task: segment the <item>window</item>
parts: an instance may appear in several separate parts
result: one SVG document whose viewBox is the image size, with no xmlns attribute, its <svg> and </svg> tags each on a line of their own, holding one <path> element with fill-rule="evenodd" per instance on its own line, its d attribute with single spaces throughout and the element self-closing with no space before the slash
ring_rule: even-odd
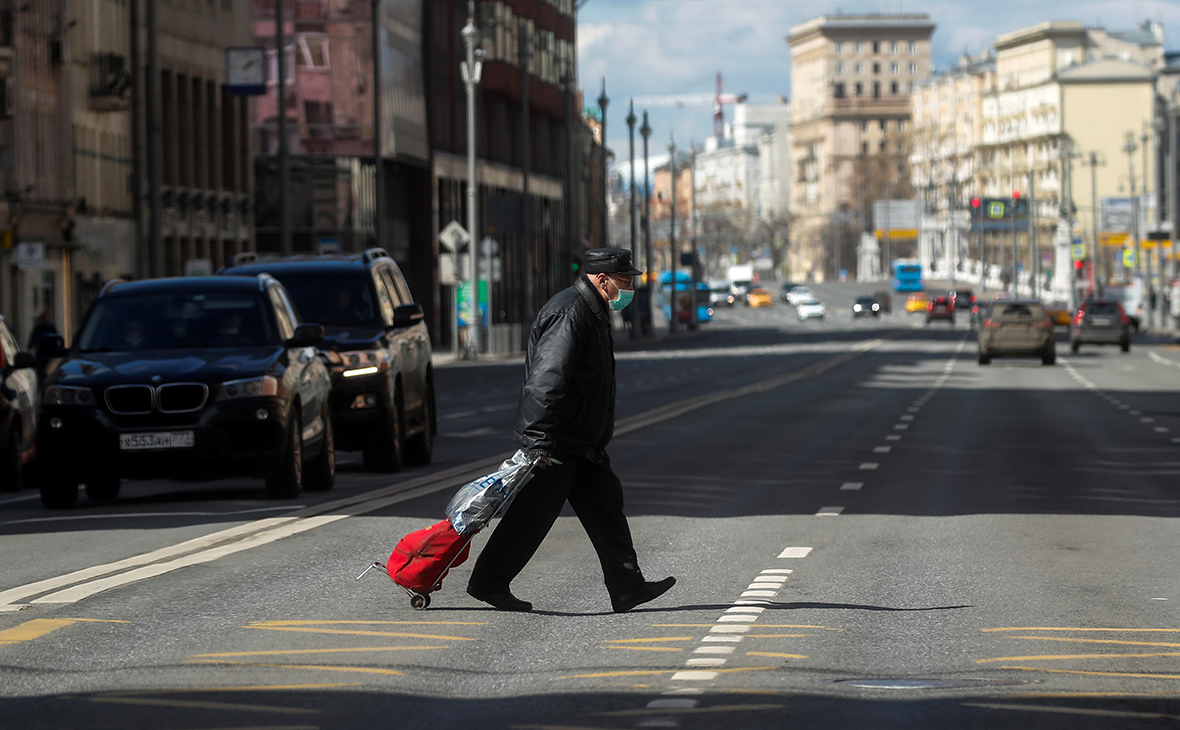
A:
<svg viewBox="0 0 1180 730">
<path fill-rule="evenodd" d="M 890 50 L 891 54 L 896 55 L 899 53 L 899 43 L 896 41 L 892 41 L 890 44 Z"/>
<path fill-rule="evenodd" d="M 858 81 L 855 85 L 855 96 L 861 96 L 863 93 L 863 84 Z"/>
<path fill-rule="evenodd" d="M 843 75 L 845 72 L 845 67 L 843 62 L 837 62 L 835 69 L 835 73 L 838 75 Z"/>
<path fill-rule="evenodd" d="M 845 97 L 845 84 L 842 82 L 838 82 L 834 84 L 834 98 L 841 99 Z"/>
<path fill-rule="evenodd" d="M 875 74 L 879 74 L 880 72 L 880 63 L 878 62 L 874 62 L 873 65 L 873 73 Z"/>
<path fill-rule="evenodd" d="M 868 121 L 866 120 L 862 120 L 861 123 L 861 131 L 863 132 L 867 132 L 868 130 Z"/>
<path fill-rule="evenodd" d="M 885 152 L 886 150 L 886 143 L 883 139 L 879 144 L 879 151 L 881 152 Z"/>
<path fill-rule="evenodd" d="M 899 92 L 899 85 L 897 81 L 893 81 L 891 84 L 891 94 L 896 96 Z"/>
<path fill-rule="evenodd" d="M 854 49 L 856 54 L 860 54 L 863 53 L 863 43 L 858 41 L 859 42 L 855 42 Z"/>
<path fill-rule="evenodd" d="M 845 42 L 837 42 L 835 45 L 835 53 L 843 55 L 846 51 Z"/>
<path fill-rule="evenodd" d="M 900 68 L 898 62 L 892 62 L 890 65 L 890 72 L 895 75 L 899 73 Z"/>
<path fill-rule="evenodd" d="M 873 98 L 880 98 L 880 82 L 874 81 L 873 84 Z"/>
<path fill-rule="evenodd" d="M 879 121 L 879 128 L 881 132 L 887 132 L 887 121 L 883 119 Z"/>
<path fill-rule="evenodd" d="M 872 51 L 875 55 L 880 53 L 880 43 L 875 40 L 872 44 Z"/>
<path fill-rule="evenodd" d="M 917 49 L 916 42 L 910 41 L 908 45 L 908 51 L 910 55 L 914 55 L 917 53 Z"/>
<path fill-rule="evenodd" d="M 859 75 L 863 73 L 863 63 L 857 62 L 854 67 L 855 74 Z"/>
<path fill-rule="evenodd" d="M 861 154 L 867 155 L 869 150 L 869 142 L 861 142 Z"/>
<path fill-rule="evenodd" d="M 912 76 L 917 74 L 917 66 L 916 62 L 909 62 L 909 72 Z"/>
<path fill-rule="evenodd" d="M 897 130 L 900 132 L 906 129 L 906 120 L 897 120 Z"/>
</svg>

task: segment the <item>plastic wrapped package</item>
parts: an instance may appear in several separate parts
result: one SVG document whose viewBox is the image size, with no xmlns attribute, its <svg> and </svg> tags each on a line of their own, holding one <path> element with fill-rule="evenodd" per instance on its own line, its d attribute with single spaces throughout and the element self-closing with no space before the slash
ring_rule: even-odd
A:
<svg viewBox="0 0 1180 730">
<path fill-rule="evenodd" d="M 472 481 L 461 487 L 447 505 L 446 516 L 458 534 L 467 535 L 482 529 L 495 516 L 503 511 L 531 475 L 532 467 L 544 457 L 531 456 L 519 449 L 511 458 L 503 462 L 497 471 Z"/>
</svg>

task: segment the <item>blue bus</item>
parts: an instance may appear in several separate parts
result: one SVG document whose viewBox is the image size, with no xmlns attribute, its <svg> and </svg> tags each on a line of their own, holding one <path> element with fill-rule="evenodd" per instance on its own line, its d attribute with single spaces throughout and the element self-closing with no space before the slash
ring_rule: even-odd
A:
<svg viewBox="0 0 1180 730">
<path fill-rule="evenodd" d="M 686 325 L 691 325 L 691 292 L 690 285 L 697 290 L 696 302 L 697 306 L 697 321 L 701 323 L 711 321 L 715 312 L 710 303 L 710 293 L 708 285 L 701 281 L 692 281 L 688 272 L 676 271 L 676 282 L 677 320 Z M 669 292 L 669 274 L 665 272 L 659 276 L 659 302 L 663 309 L 665 317 L 671 318 L 671 312 Z"/>
<path fill-rule="evenodd" d="M 918 261 L 898 260 L 893 262 L 894 274 L 894 288 L 896 292 L 919 292 L 924 290 L 924 280 L 922 274 L 922 266 Z"/>
</svg>

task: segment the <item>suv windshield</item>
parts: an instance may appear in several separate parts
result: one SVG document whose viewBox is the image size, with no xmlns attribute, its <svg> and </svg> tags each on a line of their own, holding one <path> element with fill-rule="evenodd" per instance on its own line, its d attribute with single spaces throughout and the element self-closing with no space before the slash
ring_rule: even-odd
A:
<svg viewBox="0 0 1180 730">
<path fill-rule="evenodd" d="M 1086 315 L 1118 315 L 1118 306 L 1112 302 L 1094 302 L 1087 305 L 1085 309 Z"/>
<path fill-rule="evenodd" d="M 285 271 L 274 274 L 288 291 L 302 321 L 331 326 L 377 325 L 377 309 L 367 275 L 361 272 L 351 273 L 332 273 L 312 269 L 297 272 Z"/>
<path fill-rule="evenodd" d="M 82 351 L 125 351 L 190 347 L 267 346 L 275 340 L 274 330 L 260 297 L 248 294 L 221 293 L 146 294 L 98 299 L 79 336 L 77 350 Z"/>
</svg>

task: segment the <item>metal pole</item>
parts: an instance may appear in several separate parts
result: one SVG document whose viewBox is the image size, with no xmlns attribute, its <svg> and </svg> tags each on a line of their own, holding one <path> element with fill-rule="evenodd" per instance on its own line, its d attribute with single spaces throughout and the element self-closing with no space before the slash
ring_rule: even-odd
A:
<svg viewBox="0 0 1180 730">
<path fill-rule="evenodd" d="M 1137 150 L 1133 132 L 1127 132 L 1122 150 L 1128 157 L 1129 184 L 1130 190 L 1132 219 L 1131 223 L 1134 252 L 1134 264 L 1132 268 L 1132 283 L 1140 277 L 1140 254 L 1139 231 L 1138 225 L 1139 213 L 1135 174 L 1133 168 L 1133 154 Z"/>
<path fill-rule="evenodd" d="M 289 200 L 289 149 L 287 133 L 286 73 L 284 0 L 275 0 L 276 32 L 276 48 L 277 72 L 278 118 L 279 198 L 279 237 L 280 251 L 283 256 L 290 256 L 292 252 L 290 223 L 288 206 Z"/>
<path fill-rule="evenodd" d="M 697 271 L 697 213 L 695 195 L 695 168 L 697 152 L 694 143 L 690 143 L 690 237 L 691 246 L 689 280 L 688 284 L 690 305 L 691 309 L 690 316 L 691 326 L 695 329 L 699 324 L 699 315 L 697 301 L 696 275 Z"/>
<path fill-rule="evenodd" d="M 1028 176 L 1029 193 L 1028 198 L 1029 214 L 1028 218 L 1029 224 L 1028 238 L 1030 263 L 1030 291 L 1033 298 L 1037 298 L 1039 285 L 1041 263 L 1037 233 L 1035 193 L 1035 169 L 1030 169 Z"/>
<path fill-rule="evenodd" d="M 673 137 L 670 141 L 668 148 L 670 156 L 669 164 L 671 195 L 669 250 L 669 334 L 675 334 L 677 317 L 676 306 L 676 258 L 676 175 L 675 162 L 676 146 Z"/>
<path fill-rule="evenodd" d="M 1176 220 L 1180 212 L 1180 193 L 1177 189 L 1177 166 L 1178 156 L 1177 145 L 1178 117 L 1180 117 L 1180 107 L 1173 107 L 1168 110 L 1166 122 L 1167 126 L 1167 136 L 1166 181 L 1168 218 L 1170 225 L 1171 257 L 1169 268 L 1169 288 L 1171 283 L 1177 276 L 1177 239 L 1180 235 L 1180 223 Z"/>
<path fill-rule="evenodd" d="M 956 197 L 958 193 L 957 169 L 953 168 L 948 197 L 948 224 L 947 228 L 949 283 L 952 290 L 957 289 L 956 280 L 958 232 L 955 217 Z M 952 159 L 952 165 L 956 164 Z"/>
<path fill-rule="evenodd" d="M 1155 309 L 1152 305 L 1152 300 L 1155 289 L 1153 274 L 1152 257 L 1148 253 L 1145 263 L 1145 280 L 1147 320 L 1148 327 L 1154 326 L 1155 318 Z M 1142 197 L 1144 206 L 1148 198 L 1150 189 L 1149 182 L 1149 144 L 1151 137 L 1145 130 L 1141 135 L 1140 139 L 1143 156 L 1143 180 Z M 1158 227 L 1159 220 L 1158 216 L 1159 212 L 1157 205 L 1157 217 L 1155 221 Z M 1144 221 L 1146 224 L 1146 209 L 1144 209 Z M 1157 241 L 1156 245 L 1157 251 L 1159 246 Z"/>
<path fill-rule="evenodd" d="M 530 64 L 532 52 L 524 31 L 526 24 L 520 22 L 519 62 L 521 69 L 522 97 L 522 129 L 521 148 L 522 170 L 522 241 L 524 257 L 525 287 L 524 308 L 522 324 L 531 325 L 535 295 L 534 244 L 532 239 L 531 226 L 530 174 L 531 162 L 531 104 L 530 97 L 531 77 Z M 492 270 L 489 266 L 489 291 L 491 286 Z"/>
<path fill-rule="evenodd" d="M 1018 276 L 1017 232 L 1016 223 L 1016 205 L 1019 199 L 1015 190 L 1013 195 L 1010 199 L 1011 205 L 1010 217 L 1011 223 L 1010 227 L 1011 245 L 1011 290 L 1014 296 L 1019 297 Z"/>
<path fill-rule="evenodd" d="M 650 229 L 650 201 L 651 195 L 650 186 L 649 153 L 648 143 L 652 130 L 648 122 L 648 116 L 645 109 L 643 116 L 643 124 L 640 130 L 643 141 L 644 171 L 644 201 L 643 224 L 644 248 L 644 271 L 646 272 L 649 307 L 654 300 L 653 273 L 653 266 Z"/>
<path fill-rule="evenodd" d="M 1098 237 L 1099 225 L 1099 214 L 1096 177 L 1096 170 L 1099 163 L 1096 152 L 1090 152 L 1090 160 L 1092 195 L 1092 233 L 1093 251 L 1091 255 L 1091 263 L 1089 281 L 1090 289 L 1089 296 L 1098 296 L 1096 271 L 1098 263 L 1100 242 Z"/>
<path fill-rule="evenodd" d="M 629 109 L 626 121 L 629 131 L 629 162 L 630 178 L 628 218 L 630 223 L 630 248 L 634 255 L 637 244 L 636 196 L 635 179 L 635 126 L 638 118 L 634 115 L 633 99 L 629 103 Z"/>
<path fill-rule="evenodd" d="M 150 0 L 146 4 L 147 65 L 146 76 L 146 160 L 148 184 L 149 214 L 148 243 L 148 269 L 150 278 L 158 278 L 164 275 L 162 235 L 162 203 L 161 196 L 162 170 L 160 88 L 157 3 Z"/>
<path fill-rule="evenodd" d="M 478 184 L 476 174 L 475 87 L 478 82 L 479 72 L 475 56 L 475 47 L 480 35 L 475 25 L 474 12 L 474 0 L 468 2 L 469 18 L 461 33 L 466 46 L 466 64 L 465 81 L 467 101 L 467 202 L 469 245 L 470 287 L 469 291 L 468 352 L 469 357 L 476 357 L 481 349 L 481 318 L 479 310 L 478 271 L 479 238 L 477 209 L 478 195 Z M 489 301 L 489 324 L 491 314 Z"/>
<path fill-rule="evenodd" d="M 372 0 L 372 35 L 374 84 L 374 147 L 375 181 L 374 224 L 375 245 L 380 247 L 385 245 L 384 232 L 384 212 L 385 192 L 383 146 L 381 53 L 380 35 L 381 23 L 381 0 Z"/>
<path fill-rule="evenodd" d="M 603 76 L 600 96 L 597 101 L 601 112 L 601 145 L 603 161 L 602 180 L 602 234 L 601 247 L 607 247 L 611 245 L 609 213 L 609 157 L 607 147 L 607 110 L 610 103 L 605 91 L 605 80 Z"/>
</svg>

